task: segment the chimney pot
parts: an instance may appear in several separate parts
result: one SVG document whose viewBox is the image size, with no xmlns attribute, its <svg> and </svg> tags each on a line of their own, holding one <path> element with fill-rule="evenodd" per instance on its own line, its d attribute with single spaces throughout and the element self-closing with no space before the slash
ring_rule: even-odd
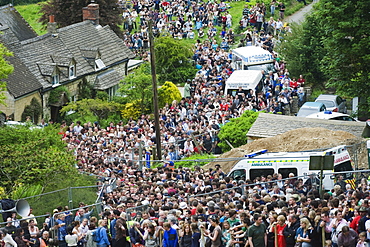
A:
<svg viewBox="0 0 370 247">
<path fill-rule="evenodd" d="M 55 17 L 54 15 L 50 15 L 49 18 L 49 22 L 47 24 L 47 29 L 48 33 L 52 34 L 54 34 L 52 35 L 57 34 L 57 23 L 55 21 Z"/>
<path fill-rule="evenodd" d="M 50 15 L 49 18 L 49 23 L 55 23 L 55 16 L 54 15 Z"/>
<path fill-rule="evenodd" d="M 83 14 L 83 21 L 87 20 L 91 20 L 95 25 L 99 25 L 99 4 L 94 3 L 90 3 L 86 8 L 85 6 L 82 10 Z"/>
</svg>

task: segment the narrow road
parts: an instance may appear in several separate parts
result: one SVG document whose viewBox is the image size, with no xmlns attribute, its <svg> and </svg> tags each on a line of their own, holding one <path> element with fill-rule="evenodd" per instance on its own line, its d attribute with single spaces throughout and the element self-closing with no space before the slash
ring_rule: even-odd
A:
<svg viewBox="0 0 370 247">
<path fill-rule="evenodd" d="M 297 12 L 290 16 L 284 19 L 284 22 L 292 23 L 294 22 L 299 23 L 303 22 L 304 19 L 306 14 L 311 12 L 313 7 L 313 5 L 318 1 L 313 1 L 312 3 L 306 6 Z"/>
</svg>

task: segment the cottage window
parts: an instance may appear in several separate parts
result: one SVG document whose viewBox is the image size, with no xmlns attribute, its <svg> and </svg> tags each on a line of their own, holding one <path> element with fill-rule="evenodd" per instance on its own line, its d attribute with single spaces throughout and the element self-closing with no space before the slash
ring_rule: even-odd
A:
<svg viewBox="0 0 370 247">
<path fill-rule="evenodd" d="M 60 79 L 59 74 L 54 74 L 52 77 L 52 85 L 59 85 L 60 81 Z"/>
<path fill-rule="evenodd" d="M 77 65 L 73 64 L 69 66 L 69 78 L 71 79 L 76 77 L 76 66 Z"/>
<path fill-rule="evenodd" d="M 95 62 L 95 70 L 97 71 L 102 69 L 106 67 L 104 63 L 101 59 L 96 59 Z"/>
</svg>

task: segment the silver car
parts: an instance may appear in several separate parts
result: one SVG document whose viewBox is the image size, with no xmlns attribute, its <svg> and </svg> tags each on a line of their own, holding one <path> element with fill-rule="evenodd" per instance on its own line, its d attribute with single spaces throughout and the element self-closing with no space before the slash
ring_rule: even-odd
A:
<svg viewBox="0 0 370 247">
<path fill-rule="evenodd" d="M 327 110 L 334 112 L 338 112 L 342 113 L 347 114 L 346 100 L 337 95 L 322 94 L 320 95 L 319 95 L 315 101 L 315 102 L 319 102 L 324 104 Z"/>
</svg>

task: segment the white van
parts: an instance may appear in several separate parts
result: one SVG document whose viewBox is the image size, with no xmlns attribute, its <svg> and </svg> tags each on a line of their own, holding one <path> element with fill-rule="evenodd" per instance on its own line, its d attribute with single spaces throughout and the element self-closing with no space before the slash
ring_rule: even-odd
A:
<svg viewBox="0 0 370 247">
<path fill-rule="evenodd" d="M 292 173 L 296 176 L 302 176 L 314 173 L 318 174 L 320 171 L 309 170 L 310 156 L 321 156 L 329 153 L 334 155 L 334 172 L 349 171 L 349 172 L 343 174 L 344 179 L 352 179 L 352 174 L 353 168 L 349 153 L 344 145 L 319 152 L 304 151 L 302 152 L 285 152 L 267 153 L 267 150 L 263 150 L 247 155 L 245 159 L 239 161 L 231 170 L 228 176 L 235 180 L 253 180 L 257 177 L 272 175 L 278 173 L 282 174 L 283 178 L 287 178 L 290 173 Z M 334 184 L 330 176 L 325 176 L 323 183 L 325 190 L 329 190 L 333 188 Z M 324 171 L 325 174 L 330 171 Z"/>
<path fill-rule="evenodd" d="M 244 47 L 237 48 L 232 50 L 232 61 L 231 65 L 233 69 L 238 70 L 259 70 L 259 71 L 263 70 L 267 73 L 274 70 L 274 59 L 272 54 L 268 51 L 260 47 L 252 46 L 248 46 Z"/>
<path fill-rule="evenodd" d="M 225 86 L 225 93 L 231 95 L 236 96 L 236 93 L 241 86 L 245 92 L 250 89 L 251 89 L 259 91 L 262 89 L 263 85 L 262 75 L 261 71 L 255 70 L 235 70 L 226 81 Z"/>
</svg>

